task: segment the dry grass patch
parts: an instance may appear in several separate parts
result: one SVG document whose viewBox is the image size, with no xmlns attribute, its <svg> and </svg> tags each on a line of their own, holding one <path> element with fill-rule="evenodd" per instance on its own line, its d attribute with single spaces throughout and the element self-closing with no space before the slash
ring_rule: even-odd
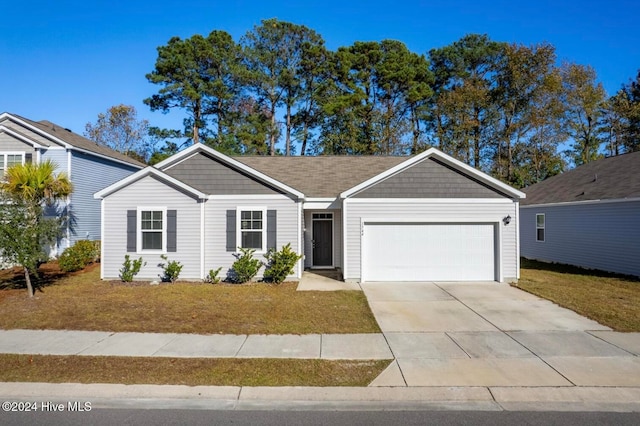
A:
<svg viewBox="0 0 640 426">
<path fill-rule="evenodd" d="M 86 383 L 147 384 L 161 385 L 165 384 L 197 386 L 341 386 L 366 386 L 387 367 L 390 361 L 339 361 L 283 359 L 231 359 L 112 357 L 25 355 L 0 355 L 0 381 L 11 382 Z"/>
<path fill-rule="evenodd" d="M 609 327 L 617 331 L 635 332 L 640 331 L 640 281 L 636 278 L 603 272 L 584 269 L 566 265 L 550 264 L 523 259 L 520 278 L 517 287 L 549 300 Z"/>
<path fill-rule="evenodd" d="M 0 329 L 52 329 L 214 334 L 297 334 L 320 333 L 370 333 L 380 332 L 363 293 L 354 291 L 320 292 L 296 292 L 297 283 L 285 283 L 278 286 L 263 284 L 240 285 L 191 283 L 151 285 L 131 285 L 99 281 L 99 268 L 95 265 L 84 272 L 72 274 L 53 280 L 38 291 L 33 299 L 28 298 L 25 290 L 3 289 L 0 298 Z"/>
</svg>

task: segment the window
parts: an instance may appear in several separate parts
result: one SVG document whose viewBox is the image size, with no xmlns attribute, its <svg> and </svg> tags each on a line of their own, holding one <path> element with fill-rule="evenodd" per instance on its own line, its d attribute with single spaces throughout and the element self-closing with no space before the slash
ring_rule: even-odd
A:
<svg viewBox="0 0 640 426">
<path fill-rule="evenodd" d="M 265 246 L 265 235 L 264 210 L 240 210 L 240 247 L 262 251 Z"/>
<path fill-rule="evenodd" d="M 23 164 L 24 154 L 22 153 L 0 153 L 0 176 L 3 176 L 7 169 L 12 166 L 16 164 Z"/>
<path fill-rule="evenodd" d="M 543 242 L 545 241 L 545 214 L 536 214 L 536 241 Z"/>
<path fill-rule="evenodd" d="M 140 218 L 141 224 L 140 228 L 141 232 L 141 250 L 153 250 L 162 251 L 164 248 L 164 228 L 163 211 L 159 210 L 142 210 L 140 213 Z"/>
</svg>

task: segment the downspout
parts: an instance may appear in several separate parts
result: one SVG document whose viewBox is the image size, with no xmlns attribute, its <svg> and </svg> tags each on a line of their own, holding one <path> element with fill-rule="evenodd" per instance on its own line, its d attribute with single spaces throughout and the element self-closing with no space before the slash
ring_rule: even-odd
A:
<svg viewBox="0 0 640 426">
<path fill-rule="evenodd" d="M 205 246 L 206 248 L 205 240 L 206 236 L 205 221 L 205 204 L 206 200 L 200 198 L 199 202 L 201 205 L 200 213 L 201 215 L 200 222 L 201 236 L 200 241 L 201 239 L 200 252 L 201 250 L 200 257 L 200 274 L 202 279 L 206 278 L 205 277 Z"/>
</svg>

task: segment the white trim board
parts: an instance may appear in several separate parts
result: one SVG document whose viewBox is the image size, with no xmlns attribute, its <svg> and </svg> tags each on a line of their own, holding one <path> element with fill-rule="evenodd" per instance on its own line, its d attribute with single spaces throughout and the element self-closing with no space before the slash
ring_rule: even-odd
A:
<svg viewBox="0 0 640 426">
<path fill-rule="evenodd" d="M 520 205 L 520 209 L 540 208 L 547 207 L 553 207 L 572 206 L 581 205 L 598 204 L 615 203 L 636 202 L 640 201 L 640 197 L 631 197 L 633 198 L 613 199 L 605 199 L 589 200 L 579 201 L 565 202 L 547 203 L 524 205 Z"/>
</svg>

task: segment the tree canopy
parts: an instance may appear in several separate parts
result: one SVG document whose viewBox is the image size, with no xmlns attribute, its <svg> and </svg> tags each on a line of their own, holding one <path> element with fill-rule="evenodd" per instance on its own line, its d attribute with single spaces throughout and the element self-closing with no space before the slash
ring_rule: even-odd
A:
<svg viewBox="0 0 640 426">
<path fill-rule="evenodd" d="M 39 164 L 30 163 L 13 165 L 7 169 L 6 174 L 0 184 L 0 254 L 4 261 L 20 265 L 23 269 L 29 296 L 33 297 L 34 291 L 30 278 L 30 274 L 37 274 L 38 265 L 48 259 L 46 248 L 54 243 L 61 234 L 63 225 L 69 213 L 56 208 L 55 203 L 66 198 L 74 189 L 66 173 L 55 173 L 57 165 L 48 159 Z M 54 210 L 55 218 L 45 218 L 45 206 Z"/>
<path fill-rule="evenodd" d="M 567 62 L 558 65 L 555 48 L 547 43 L 528 45 L 495 41 L 483 34 L 469 34 L 446 46 L 432 49 L 426 54 L 413 52 L 400 40 L 361 41 L 329 51 L 321 35 L 304 26 L 269 18 L 251 29 L 236 43 L 228 33 L 215 30 L 206 38 L 197 34 L 188 39 L 172 38 L 166 46 L 159 47 L 155 70 L 146 75 L 150 82 L 160 86 L 159 92 L 144 101 L 154 110 L 181 109 L 186 115 L 184 129 L 164 130 L 162 135 L 194 142 L 203 142 L 230 154 L 286 155 L 412 155 L 432 146 L 512 185 L 523 187 L 607 153 L 613 155 L 640 149 L 640 74 L 609 99 L 591 66 Z"/>
</svg>

